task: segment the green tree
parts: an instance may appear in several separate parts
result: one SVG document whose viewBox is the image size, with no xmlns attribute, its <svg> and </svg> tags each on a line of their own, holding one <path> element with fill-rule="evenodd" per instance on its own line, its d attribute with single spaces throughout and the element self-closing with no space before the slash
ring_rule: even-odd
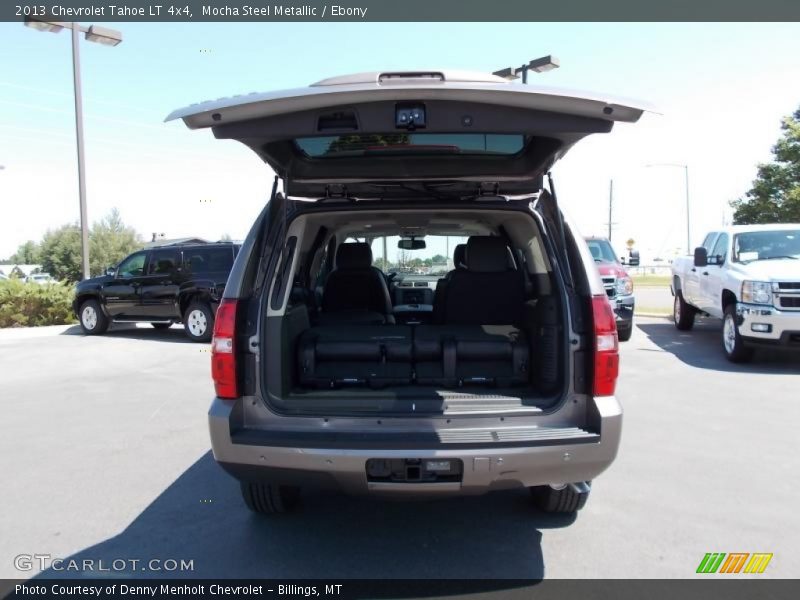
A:
<svg viewBox="0 0 800 600">
<path fill-rule="evenodd" d="M 45 272 L 49 273 L 58 280 L 77 281 L 81 280 L 81 237 L 80 228 L 76 223 L 61 226 L 54 230 L 48 230 L 45 234 L 40 245 L 41 251 L 41 263 Z"/>
<path fill-rule="evenodd" d="M 16 253 L 11 256 L 9 260 L 10 262 L 20 264 L 38 264 L 41 259 L 41 255 L 39 246 L 36 242 L 29 240 L 18 247 Z"/>
<path fill-rule="evenodd" d="M 800 108 L 794 114 L 783 119 L 781 137 L 773 148 L 774 162 L 759 165 L 757 176 L 745 197 L 732 201 L 731 206 L 735 209 L 734 224 L 783 223 L 800 221 Z"/>
<path fill-rule="evenodd" d="M 118 209 L 113 208 L 109 214 L 99 222 L 94 223 L 90 232 L 90 270 L 93 275 L 98 275 L 104 273 L 107 267 L 115 265 L 128 255 L 142 247 L 142 242 L 134 229 L 125 225 L 122 221 Z"/>
<path fill-rule="evenodd" d="M 114 265 L 130 253 L 142 247 L 142 243 L 134 229 L 127 226 L 122 222 L 119 212 L 115 207 L 103 220 L 94 223 L 90 231 L 89 240 L 90 273 L 95 276 L 103 273 L 108 266 Z M 41 242 L 41 262 L 45 271 L 50 273 L 57 279 L 71 281 L 79 281 L 82 275 L 81 260 L 81 238 L 79 225 L 72 223 L 47 232 Z"/>
</svg>

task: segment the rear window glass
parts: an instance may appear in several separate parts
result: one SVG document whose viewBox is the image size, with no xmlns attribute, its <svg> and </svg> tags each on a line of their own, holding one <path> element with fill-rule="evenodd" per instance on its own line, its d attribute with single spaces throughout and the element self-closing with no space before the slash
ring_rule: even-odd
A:
<svg viewBox="0 0 800 600">
<path fill-rule="evenodd" d="M 419 154 L 503 155 L 514 155 L 523 150 L 526 140 L 522 134 L 480 134 L 391 133 L 383 134 L 325 136 L 296 139 L 295 144 L 302 153 L 311 158 L 351 157 L 368 155 Z"/>
<path fill-rule="evenodd" d="M 201 272 L 222 271 L 230 271 L 233 264 L 233 252 L 231 247 L 223 248 L 196 248 L 184 250 L 184 262 L 188 270 L 193 273 Z"/>
</svg>

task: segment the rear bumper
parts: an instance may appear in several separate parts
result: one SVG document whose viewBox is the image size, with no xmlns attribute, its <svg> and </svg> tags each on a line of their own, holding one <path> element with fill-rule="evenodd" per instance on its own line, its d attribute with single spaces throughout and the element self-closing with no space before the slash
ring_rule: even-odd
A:
<svg viewBox="0 0 800 600">
<path fill-rule="evenodd" d="M 618 327 L 621 324 L 626 327 L 630 326 L 632 324 L 634 311 L 635 301 L 634 295 L 630 295 L 626 296 L 618 296 L 610 300 L 615 314 Z"/>
<path fill-rule="evenodd" d="M 758 345 L 791 348 L 800 350 L 800 312 L 794 311 L 782 311 L 770 306 L 739 303 L 737 307 L 738 322 L 740 334 L 748 345 Z"/>
<path fill-rule="evenodd" d="M 337 434 L 325 448 L 321 442 L 303 443 L 305 435 L 299 432 L 296 437 L 283 432 L 275 437 L 263 429 L 231 432 L 232 417 L 238 409 L 236 403 L 215 398 L 209 412 L 209 423 L 214 457 L 223 468 L 239 480 L 335 489 L 353 494 L 411 494 L 415 495 L 478 494 L 493 490 L 567 483 L 592 480 L 610 466 L 616 456 L 621 436 L 622 410 L 615 397 L 593 398 L 593 411 L 599 418 L 599 434 L 588 434 L 582 439 L 542 436 L 533 444 L 480 444 L 472 446 L 463 444 L 450 448 L 444 443 L 432 444 L 428 447 L 409 446 L 401 449 L 396 444 L 364 443 L 360 434 Z M 464 464 L 461 482 L 435 483 L 385 483 L 368 481 L 365 462 L 372 458 L 397 459 L 459 459 Z M 296 447 L 287 444 L 287 439 L 296 439 Z M 312 433 L 309 439 L 320 440 L 320 436 Z"/>
</svg>

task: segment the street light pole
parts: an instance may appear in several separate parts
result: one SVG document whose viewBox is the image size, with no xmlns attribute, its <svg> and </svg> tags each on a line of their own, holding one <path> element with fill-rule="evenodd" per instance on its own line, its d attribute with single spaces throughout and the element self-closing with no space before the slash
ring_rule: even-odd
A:
<svg viewBox="0 0 800 600">
<path fill-rule="evenodd" d="M 560 67 L 560 62 L 556 56 L 548 55 L 533 60 L 517 68 L 512 67 L 499 70 L 492 74 L 506 79 L 510 81 L 520 78 L 520 73 L 523 84 L 527 84 L 528 72 L 532 70 L 538 73 L 542 73 Z"/>
<path fill-rule="evenodd" d="M 79 35 L 79 29 L 73 25 L 71 32 L 75 113 L 79 193 L 82 261 L 82 269 L 83 279 L 90 279 L 89 241 L 87 208 L 86 203 L 85 169 L 84 160 L 84 140 L 81 81 L 80 74 Z"/>
<path fill-rule="evenodd" d="M 77 23 L 46 21 L 28 17 L 24 21 L 25 25 L 41 31 L 57 33 L 66 28 L 71 30 L 75 114 L 80 214 L 82 265 L 82 277 L 87 280 L 90 276 L 89 241 L 88 220 L 86 195 L 84 141 L 81 78 L 80 71 L 79 34 L 83 33 L 88 41 L 96 42 L 104 45 L 117 46 L 122 40 L 122 36 L 118 31 L 93 25 L 86 28 Z"/>
</svg>

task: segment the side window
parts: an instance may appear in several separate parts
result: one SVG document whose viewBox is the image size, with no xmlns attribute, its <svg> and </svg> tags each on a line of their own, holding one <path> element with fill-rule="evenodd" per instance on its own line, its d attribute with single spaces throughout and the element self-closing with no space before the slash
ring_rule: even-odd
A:
<svg viewBox="0 0 800 600">
<path fill-rule="evenodd" d="M 713 249 L 709 254 L 709 257 L 716 257 L 716 264 L 720 265 L 724 263 L 727 258 L 727 250 L 729 237 L 727 233 L 722 233 L 717 239 Z"/>
<path fill-rule="evenodd" d="M 121 263 L 117 271 L 118 277 L 126 278 L 142 276 L 144 272 L 144 269 L 146 253 L 142 252 L 130 256 Z"/>
<path fill-rule="evenodd" d="M 157 250 L 151 251 L 147 271 L 147 275 L 165 275 L 175 273 L 180 262 L 180 257 L 178 251 L 171 249 Z"/>
<path fill-rule="evenodd" d="M 716 238 L 717 234 L 716 232 L 712 232 L 707 235 L 702 245 L 710 256 L 712 253 L 712 246 Z"/>
<path fill-rule="evenodd" d="M 200 273 L 219 272 L 230 271 L 233 264 L 233 253 L 232 247 L 212 248 L 201 247 L 184 249 L 184 263 L 187 271 L 195 274 Z"/>
</svg>

